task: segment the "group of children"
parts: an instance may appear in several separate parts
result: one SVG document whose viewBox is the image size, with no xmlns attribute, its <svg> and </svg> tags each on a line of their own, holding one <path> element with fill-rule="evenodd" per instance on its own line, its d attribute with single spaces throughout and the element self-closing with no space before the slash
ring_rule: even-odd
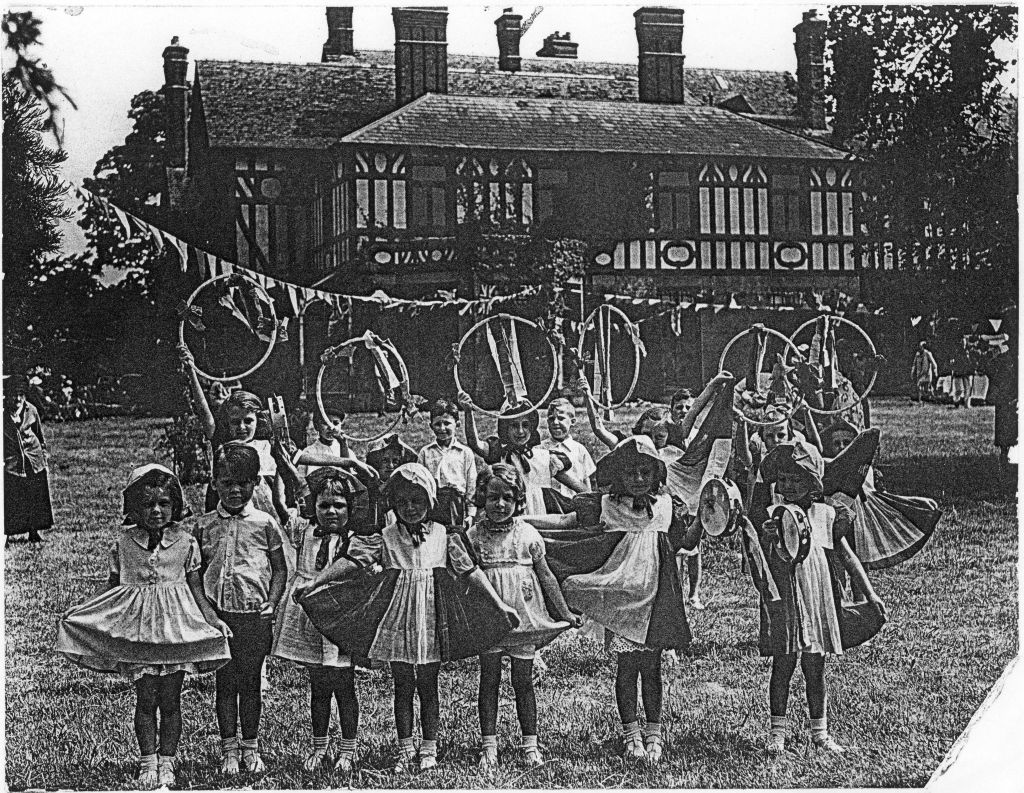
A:
<svg viewBox="0 0 1024 793">
<path fill-rule="evenodd" d="M 539 650 L 561 632 L 589 621 L 606 629 L 616 662 L 615 692 L 627 757 L 655 762 L 661 758 L 662 651 L 686 649 L 691 640 L 686 606 L 699 608 L 701 524 L 692 507 L 695 494 L 674 493 L 668 473 L 689 445 L 707 444 L 696 419 L 725 399 L 731 412 L 731 376 L 722 372 L 696 398 L 680 393 L 669 408 L 646 411 L 630 436 L 614 436 L 591 407 L 593 431 L 611 450 L 595 464 L 585 447 L 570 436 L 576 409 L 564 398 L 547 406 L 548 441 L 540 442 L 540 411 L 498 420 L 497 435 L 480 441 L 468 395 L 433 403 L 429 422 L 435 439 L 417 453 L 392 435 L 358 461 L 338 429 L 340 417 L 319 418 L 317 439 L 300 451 L 265 430 L 257 396 L 236 390 L 213 411 L 202 397 L 200 411 L 216 451 L 206 514 L 190 520 L 181 487 L 171 472 L 156 464 L 135 470 L 124 491 L 125 530 L 114 545 L 109 590 L 63 615 L 56 650 L 88 668 L 130 674 L 137 691 L 135 726 L 142 755 L 140 789 L 173 784 L 175 751 L 181 730 L 179 697 L 184 674 L 216 668 L 216 708 L 224 775 L 264 770 L 259 745 L 263 663 L 270 653 L 309 669 L 312 745 L 303 767 L 353 769 L 360 714 L 353 665 L 390 665 L 401 769 L 435 767 L 440 709 L 438 678 L 442 662 L 479 656 L 480 767 L 491 768 L 499 761 L 496 733 L 502 657 L 509 656 L 525 763 L 541 764 L 533 667 Z M 811 525 L 811 552 L 801 564 L 788 565 L 776 551 L 779 528 L 774 518 L 756 527 L 760 557 L 775 586 L 761 586 L 761 653 L 772 656 L 770 751 L 784 748 L 789 683 L 799 656 L 805 674 L 814 744 L 841 752 L 828 733 L 825 718 L 824 655 L 843 653 L 843 611 L 833 566 L 845 568 L 871 611 L 884 620 L 884 609 L 848 542 L 854 510 L 825 503 L 823 457 L 813 445 L 787 431 L 774 438 L 755 468 L 774 501 L 797 505 Z M 334 701 L 343 734 L 339 749 L 330 751 L 327 733 Z M 680 552 L 693 560 L 685 594 L 677 566 Z M 750 450 L 743 433 L 732 462 L 741 467 Z M 415 743 L 414 698 L 419 697 L 421 741 Z M 464 414 L 466 444 L 456 437 Z M 646 719 L 641 728 L 638 693 Z"/>
</svg>

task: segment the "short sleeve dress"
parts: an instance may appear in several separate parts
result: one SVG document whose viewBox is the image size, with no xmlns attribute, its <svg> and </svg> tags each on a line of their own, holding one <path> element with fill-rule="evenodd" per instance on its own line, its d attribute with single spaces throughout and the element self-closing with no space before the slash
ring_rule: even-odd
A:
<svg viewBox="0 0 1024 793">
<path fill-rule="evenodd" d="M 488 455 L 486 463 L 508 462 L 518 470 L 522 477 L 526 487 L 526 503 L 524 514 L 531 515 L 544 514 L 548 511 L 545 506 L 544 491 L 553 489 L 553 485 L 558 483 L 553 477 L 571 468 L 571 461 L 562 451 L 546 449 L 538 445 L 525 454 L 511 453 L 500 447 L 501 442 L 496 435 L 488 439 L 489 449 L 499 451 Z"/>
<path fill-rule="evenodd" d="M 535 528 L 522 520 L 514 519 L 504 527 L 496 526 L 485 518 L 476 523 L 466 534 L 479 566 L 502 600 L 516 610 L 521 624 L 500 643 L 486 651 L 507 654 L 514 658 L 532 659 L 536 650 L 548 643 L 570 626 L 568 622 L 554 620 L 549 612 L 534 566 L 546 553 L 543 539 Z"/>
<path fill-rule="evenodd" d="M 459 535 L 448 533 L 443 525 L 427 521 L 422 527 L 422 540 L 392 518 L 382 533 L 382 543 L 374 559 L 385 569 L 377 574 L 361 568 L 305 594 L 301 604 L 315 627 L 350 654 L 381 661 L 423 664 L 469 657 L 501 642 L 512 628 L 500 606 L 461 579 L 476 568 Z"/>
<path fill-rule="evenodd" d="M 179 671 L 195 672 L 210 671 L 226 664 L 230 659 L 227 638 L 205 620 L 187 584 L 186 575 L 200 567 L 200 552 L 196 540 L 178 525 L 165 528 L 162 540 L 153 551 L 148 550 L 148 532 L 137 526 L 127 526 L 112 549 L 111 571 L 119 576 L 120 584 L 68 611 L 59 624 L 56 650 L 73 662 L 97 671 L 125 673 L 135 680 L 146 674 L 161 676 Z"/>
<path fill-rule="evenodd" d="M 325 566 L 341 564 L 356 569 L 370 562 L 379 553 L 380 535 L 364 537 L 334 534 L 316 535 L 316 526 L 306 519 L 294 514 L 283 530 L 296 549 L 296 566 L 294 578 L 283 602 L 284 606 L 279 631 L 273 647 L 273 655 L 305 665 L 314 666 L 348 667 L 352 665 L 351 658 L 334 643 L 324 637 L 310 621 L 303 608 L 290 597 L 295 588 L 307 585 Z M 321 546 L 326 542 L 328 546 L 326 555 L 321 554 Z M 318 568 L 318 558 L 327 563 Z"/>
</svg>

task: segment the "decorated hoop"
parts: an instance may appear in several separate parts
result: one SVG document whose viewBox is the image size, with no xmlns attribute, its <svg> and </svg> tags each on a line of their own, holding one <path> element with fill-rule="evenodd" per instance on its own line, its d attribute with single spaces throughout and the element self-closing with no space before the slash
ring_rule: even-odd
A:
<svg viewBox="0 0 1024 793">
<path fill-rule="evenodd" d="M 802 562 L 809 554 L 811 542 L 811 528 L 807 516 L 800 508 L 790 504 L 780 504 L 772 508 L 771 517 L 779 523 L 779 541 L 776 549 L 783 560 L 794 566 Z"/>
<path fill-rule="evenodd" d="M 380 431 L 374 435 L 360 436 L 345 434 L 349 441 L 361 443 L 369 443 L 380 439 L 392 432 L 404 418 L 408 416 L 413 407 L 409 390 L 409 374 L 404 360 L 390 340 L 382 339 L 371 331 L 367 331 L 361 336 L 352 338 L 324 351 L 321 357 L 321 366 L 318 372 L 315 390 L 318 410 L 325 423 L 330 424 L 327 410 L 323 398 L 323 379 L 328 366 L 334 361 L 343 356 L 346 350 L 361 344 L 371 351 L 379 350 L 381 355 L 391 356 L 398 365 L 400 381 L 396 388 L 399 404 L 392 420 Z"/>
<path fill-rule="evenodd" d="M 536 323 L 521 317 L 503 313 L 499 313 L 485 318 L 472 326 L 464 335 L 454 350 L 453 376 L 458 392 L 465 392 L 460 379 L 458 370 L 462 352 L 464 345 L 474 332 L 496 320 L 505 319 L 539 331 L 543 334 L 548 345 L 552 360 L 552 373 L 550 381 L 544 395 L 527 409 L 517 413 L 506 413 L 484 409 L 471 402 L 471 407 L 482 414 L 499 419 L 519 419 L 537 411 L 553 392 L 556 385 L 559 369 L 559 356 L 554 344 L 548 334 Z"/>
<path fill-rule="evenodd" d="M 734 336 L 727 344 L 720 357 L 719 370 L 724 371 L 727 357 L 730 351 L 737 341 L 751 333 L 761 331 L 784 342 L 787 350 L 792 350 L 801 361 L 803 356 L 793 342 L 781 332 L 758 324 L 756 324 Z M 802 397 L 793 400 L 788 412 L 783 413 L 780 418 L 773 421 L 760 421 L 750 418 L 734 405 L 734 413 L 744 422 L 757 427 L 770 427 L 786 422 L 797 412 L 803 401 Z"/>
<path fill-rule="evenodd" d="M 577 360 L 582 363 L 584 359 L 584 341 L 589 327 L 599 331 L 597 324 L 599 312 L 603 309 L 620 317 L 625 324 L 625 328 L 633 343 L 634 355 L 633 377 L 625 395 L 620 401 L 607 405 L 601 402 L 594 394 L 592 389 L 588 389 L 588 397 L 595 406 L 605 411 L 611 411 L 623 406 L 631 398 L 639 380 L 641 359 L 647 354 L 640 339 L 638 326 L 630 320 L 628 316 L 617 307 L 610 305 L 603 305 L 597 307 L 586 319 L 580 329 L 578 344 L 576 350 Z"/>
<path fill-rule="evenodd" d="M 859 405 L 868 395 L 877 380 L 878 371 L 876 367 L 865 390 L 854 401 L 839 408 L 829 409 L 816 408 L 807 403 L 807 408 L 812 414 L 830 416 L 840 415 Z M 865 330 L 855 323 L 843 317 L 827 316 L 830 322 L 844 324 L 854 328 L 867 343 L 872 357 L 876 359 L 878 352 L 872 340 Z M 819 316 L 800 325 L 789 338 L 794 345 L 799 334 L 809 327 L 813 326 L 825 317 Z"/>
<path fill-rule="evenodd" d="M 189 314 L 193 309 L 193 304 L 199 294 L 209 286 L 217 282 L 230 280 L 236 283 L 242 279 L 264 294 L 270 307 L 272 324 L 271 337 L 267 348 L 260 359 L 250 368 L 244 372 L 221 377 L 208 374 L 193 363 L 193 367 L 197 373 L 206 379 L 214 382 L 229 383 L 248 377 L 259 369 L 269 358 L 274 348 L 278 338 L 278 319 L 274 302 L 264 288 L 255 279 L 240 273 L 228 273 L 215 276 L 201 283 L 191 294 L 185 302 L 183 311 L 184 315 L 180 322 L 178 331 L 179 343 L 187 347 L 185 339 L 185 325 Z"/>
</svg>

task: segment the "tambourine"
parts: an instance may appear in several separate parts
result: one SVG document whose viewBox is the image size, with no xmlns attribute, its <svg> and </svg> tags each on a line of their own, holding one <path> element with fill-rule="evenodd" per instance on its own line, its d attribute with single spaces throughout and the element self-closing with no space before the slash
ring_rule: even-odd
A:
<svg viewBox="0 0 1024 793">
<path fill-rule="evenodd" d="M 725 370 L 726 359 L 733 346 L 742 338 L 752 333 L 763 332 L 768 335 L 776 337 L 785 343 L 787 351 L 791 350 L 801 362 L 803 357 L 799 350 L 790 338 L 778 331 L 760 324 L 756 324 L 736 335 L 728 342 L 721 355 L 719 363 L 719 371 Z M 788 411 L 780 411 L 780 418 L 773 421 L 759 421 L 749 417 L 734 405 L 734 412 L 738 418 L 748 424 L 759 427 L 768 427 L 777 425 L 789 420 L 796 412 L 803 402 L 802 398 L 792 399 Z M 748 382 L 747 389 L 756 392 L 758 384 L 754 382 L 752 390 Z"/>
<path fill-rule="evenodd" d="M 278 319 L 273 300 L 262 286 L 254 279 L 241 273 L 227 273 L 210 278 L 200 284 L 189 296 L 181 310 L 182 318 L 179 324 L 179 344 L 187 347 L 185 335 L 185 324 L 194 316 L 198 321 L 197 327 L 202 329 L 201 316 L 201 307 L 194 307 L 195 300 L 201 292 L 213 284 L 222 281 L 229 281 L 228 286 L 244 281 L 264 294 L 271 315 L 269 320 L 270 338 L 267 348 L 260 359 L 250 368 L 243 372 L 220 377 L 206 373 L 193 363 L 193 367 L 197 373 L 208 380 L 223 383 L 229 383 L 246 378 L 255 372 L 267 361 L 274 349 L 279 334 Z"/>
<path fill-rule="evenodd" d="M 826 322 L 836 324 L 843 324 L 854 328 L 866 342 L 870 351 L 870 355 L 876 359 L 878 355 L 877 350 L 872 340 L 865 330 L 855 323 L 843 317 L 824 315 L 808 321 L 800 325 L 789 338 L 791 344 L 795 345 L 796 339 L 804 330 L 817 324 Z M 813 414 L 831 416 L 843 414 L 860 404 L 868 395 L 877 380 L 878 372 L 877 367 L 873 372 L 866 388 L 853 402 L 834 409 L 827 409 L 815 408 L 808 403 L 807 407 Z"/>
<path fill-rule="evenodd" d="M 736 484 L 730 480 L 715 477 L 709 480 L 702 489 L 700 494 L 697 514 L 705 533 L 712 537 L 726 537 L 735 533 L 743 513 L 742 497 Z"/>
<path fill-rule="evenodd" d="M 634 356 L 633 374 L 631 382 L 624 397 L 618 401 L 607 405 L 601 402 L 593 393 L 593 389 L 589 389 L 589 398 L 594 405 L 603 411 L 611 411 L 623 406 L 632 396 L 639 380 L 642 357 L 646 357 L 646 350 L 641 340 L 638 326 L 630 320 L 626 314 L 616 307 L 611 305 L 602 305 L 595 309 L 586 319 L 580 328 L 578 344 L 576 350 L 576 358 L 581 364 L 585 359 L 584 343 L 588 329 L 594 329 L 599 333 L 603 332 L 599 324 L 600 314 L 602 310 L 609 319 L 613 313 L 619 316 L 624 324 L 624 329 L 633 342 Z M 599 364 L 595 361 L 595 368 Z"/>
<path fill-rule="evenodd" d="M 391 387 L 385 386 L 385 401 L 387 401 L 387 391 L 392 391 L 398 408 L 395 412 L 393 419 L 380 431 L 375 434 L 364 436 L 357 436 L 346 433 L 348 440 L 361 443 L 366 443 L 378 440 L 393 431 L 402 420 L 415 410 L 409 389 L 409 375 L 405 362 L 391 341 L 382 338 L 367 330 L 362 336 L 349 339 L 323 352 L 315 389 L 317 405 L 324 422 L 329 426 L 330 421 L 323 397 L 323 381 L 327 367 L 336 359 L 345 356 L 350 348 L 362 345 L 373 355 L 379 369 L 383 367 L 390 369 L 389 359 L 398 365 L 398 383 Z"/>
<path fill-rule="evenodd" d="M 521 317 L 500 313 L 485 318 L 469 328 L 453 350 L 453 378 L 458 391 L 465 392 L 459 376 L 459 364 L 464 346 L 474 332 L 494 321 L 503 319 L 529 327 L 542 333 L 548 345 L 552 360 L 552 375 L 546 391 L 542 397 L 531 404 L 524 411 L 513 413 L 506 413 L 484 409 L 475 404 L 471 403 L 473 409 L 485 415 L 495 418 L 508 420 L 522 418 L 538 410 L 542 404 L 546 402 L 554 390 L 558 378 L 560 357 L 550 336 L 536 323 Z"/>
<path fill-rule="evenodd" d="M 776 550 L 783 560 L 793 565 L 799 564 L 808 556 L 811 545 L 811 527 L 805 512 L 797 506 L 789 504 L 781 504 L 771 508 L 769 516 L 779 524 L 779 538 Z"/>
</svg>

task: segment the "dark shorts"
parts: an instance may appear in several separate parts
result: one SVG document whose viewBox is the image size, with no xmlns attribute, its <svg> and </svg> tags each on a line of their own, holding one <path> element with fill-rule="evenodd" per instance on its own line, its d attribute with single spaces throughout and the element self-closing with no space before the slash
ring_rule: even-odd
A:
<svg viewBox="0 0 1024 793">
<path fill-rule="evenodd" d="M 246 613 L 218 612 L 218 616 L 229 626 L 232 635 L 229 639 L 229 647 L 232 660 L 245 667 L 254 665 L 257 669 L 265 657 L 270 653 L 273 640 L 273 620 L 261 618 L 258 613 Z"/>
</svg>

